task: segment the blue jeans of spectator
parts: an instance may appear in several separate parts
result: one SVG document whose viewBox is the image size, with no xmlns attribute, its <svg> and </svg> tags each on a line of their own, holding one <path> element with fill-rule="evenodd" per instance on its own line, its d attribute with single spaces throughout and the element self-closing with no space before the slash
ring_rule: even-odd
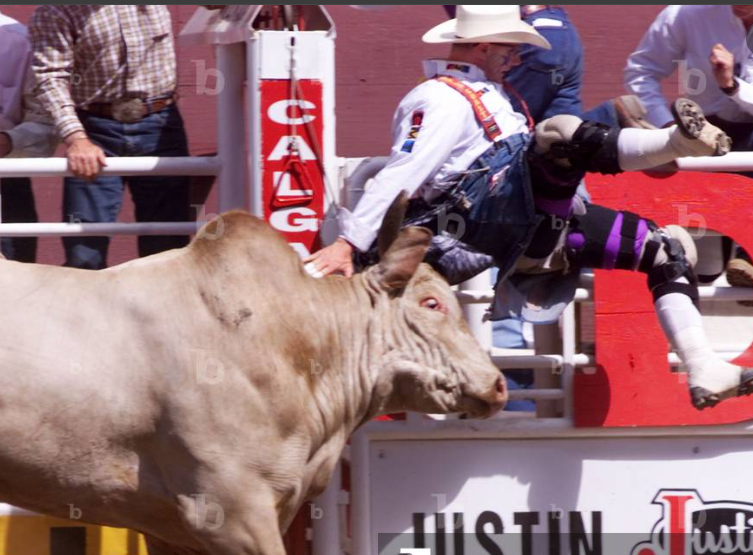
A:
<svg viewBox="0 0 753 555">
<path fill-rule="evenodd" d="M 77 178 L 66 178 L 64 184 L 63 214 L 65 222 L 115 222 L 121 209 L 125 184 L 129 187 L 135 207 L 135 219 L 140 222 L 176 222 L 189 220 L 189 181 L 187 177 L 165 177 L 147 176 L 135 177 L 101 176 L 90 183 Z M 188 156 L 188 146 L 182 118 L 176 106 L 172 105 L 135 123 L 126 123 L 81 112 L 79 116 L 90 139 L 104 150 L 107 156 L 123 157 L 130 156 Z M 66 255 L 66 266 L 89 269 L 101 269 L 107 266 L 108 237 L 64 237 L 63 241 Z M 141 257 L 184 246 L 189 242 L 187 236 L 139 236 L 138 241 L 138 252 Z"/>
<path fill-rule="evenodd" d="M 30 179 L 26 178 L 2 178 L 0 182 L 0 199 L 2 223 L 35 223 L 39 221 L 35 207 L 35 202 Z M 7 259 L 23 262 L 36 262 L 37 237 L 1 237 L 0 242 L 0 250 Z"/>
<path fill-rule="evenodd" d="M 498 348 L 519 349 L 527 348 L 523 333 L 523 322 L 515 319 L 507 319 L 492 322 L 493 336 L 493 346 Z M 508 370 L 504 372 L 509 390 L 530 389 L 533 385 L 533 370 L 527 369 L 520 370 Z M 527 412 L 535 411 L 536 407 L 535 402 L 531 400 L 520 399 L 509 401 L 504 410 L 508 411 Z M 496 283 L 497 275 L 497 270 L 492 268 L 492 283 Z"/>
</svg>

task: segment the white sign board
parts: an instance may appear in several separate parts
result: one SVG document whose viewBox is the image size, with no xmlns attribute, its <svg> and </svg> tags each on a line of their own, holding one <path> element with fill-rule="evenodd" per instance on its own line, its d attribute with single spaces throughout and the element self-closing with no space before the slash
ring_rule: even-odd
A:
<svg viewBox="0 0 753 555">
<path fill-rule="evenodd" d="M 371 554 L 377 555 L 560 555 L 570 554 L 617 555 L 683 555 L 721 553 L 753 553 L 753 453 L 753 438 L 741 436 L 708 438 L 692 437 L 414 441 L 370 441 L 368 456 L 368 480 Z"/>
</svg>

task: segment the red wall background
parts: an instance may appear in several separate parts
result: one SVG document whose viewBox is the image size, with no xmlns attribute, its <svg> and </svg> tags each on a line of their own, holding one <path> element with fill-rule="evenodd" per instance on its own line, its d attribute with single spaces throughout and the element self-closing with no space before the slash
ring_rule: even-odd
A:
<svg viewBox="0 0 753 555">
<path fill-rule="evenodd" d="M 343 6 L 327 6 L 337 28 L 336 74 L 337 84 L 337 154 L 341 156 L 363 156 L 385 154 L 389 147 L 389 127 L 393 111 L 400 99 L 421 77 L 420 60 L 429 57 L 442 57 L 447 47 L 421 44 L 420 37 L 429 28 L 446 18 L 442 6 L 397 6 L 389 9 L 361 10 Z M 622 93 L 622 70 L 625 60 L 662 6 L 569 6 L 568 10 L 582 37 L 586 52 L 584 99 L 587 107 Z M 192 154 L 212 152 L 215 147 L 215 97 L 199 93 L 195 69 L 205 63 L 207 68 L 215 66 L 211 48 L 178 46 L 180 107 L 186 120 Z M 40 221 L 60 221 L 61 189 L 58 179 L 37 179 L 34 184 Z M 124 237 L 113 239 L 110 254 L 110 265 L 135 256 L 134 238 Z M 63 262 L 59 239 L 49 238 L 40 240 L 40 262 L 58 264 Z M 197 8 L 193 6 L 171 6 L 174 28 L 176 34 Z M 2 13 L 26 23 L 35 6 L 2 6 Z M 120 220 L 133 221 L 132 208 L 127 201 Z M 216 212 L 216 199 L 214 193 L 209 199 L 207 213 Z"/>
</svg>

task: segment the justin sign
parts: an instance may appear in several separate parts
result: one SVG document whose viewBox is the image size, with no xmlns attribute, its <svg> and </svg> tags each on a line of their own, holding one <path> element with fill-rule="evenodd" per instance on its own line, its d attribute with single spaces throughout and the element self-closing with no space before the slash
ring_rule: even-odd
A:
<svg viewBox="0 0 753 555">
<path fill-rule="evenodd" d="M 753 463 L 749 436 L 689 438 L 679 437 L 603 437 L 599 438 L 412 441 L 372 440 L 368 470 L 370 525 L 369 555 L 670 555 L 753 554 L 753 484 L 744 478 Z"/>
</svg>

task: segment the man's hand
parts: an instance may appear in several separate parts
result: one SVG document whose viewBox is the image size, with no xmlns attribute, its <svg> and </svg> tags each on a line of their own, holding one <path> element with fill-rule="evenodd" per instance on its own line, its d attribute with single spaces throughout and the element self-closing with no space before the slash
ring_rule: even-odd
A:
<svg viewBox="0 0 753 555">
<path fill-rule="evenodd" d="M 7 156 L 13 149 L 12 142 L 8 134 L 4 133 L 0 133 L 0 158 Z"/>
<path fill-rule="evenodd" d="M 734 55 L 721 44 L 715 44 L 712 48 L 709 60 L 711 64 L 714 75 L 720 88 L 728 88 L 733 87 L 735 83 L 734 76 Z"/>
<path fill-rule="evenodd" d="M 102 149 L 93 143 L 83 133 L 79 134 L 77 133 L 69 137 L 66 137 L 65 142 L 67 146 L 67 150 L 66 155 L 69 169 L 75 176 L 88 181 L 94 180 L 98 175 L 103 167 L 107 165 L 105 153 Z"/>
<path fill-rule="evenodd" d="M 353 274 L 352 254 L 354 249 L 353 246 L 341 237 L 332 244 L 315 253 L 304 260 L 305 268 L 310 275 L 317 278 L 324 277 L 333 273 L 340 272 L 346 277 L 350 278 Z"/>
</svg>

